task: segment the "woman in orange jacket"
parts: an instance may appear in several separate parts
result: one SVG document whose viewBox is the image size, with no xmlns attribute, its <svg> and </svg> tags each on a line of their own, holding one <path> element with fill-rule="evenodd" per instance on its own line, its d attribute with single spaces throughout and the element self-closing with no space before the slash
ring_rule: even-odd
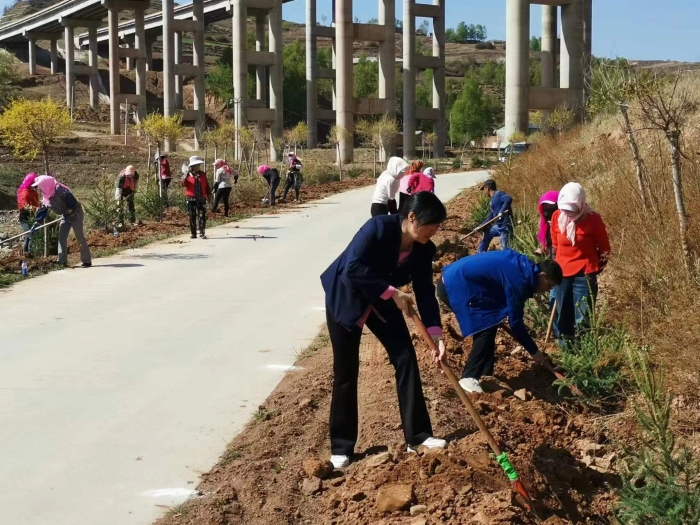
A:
<svg viewBox="0 0 700 525">
<path fill-rule="evenodd" d="M 551 227 L 552 247 L 555 253 L 555 260 L 563 270 L 563 282 L 552 291 L 556 302 L 556 310 L 554 329 L 560 342 L 572 341 L 576 335 L 590 326 L 590 317 L 598 292 L 597 276 L 604 268 L 610 256 L 610 244 L 605 225 L 600 215 L 591 209 L 586 200 L 586 192 L 580 184 L 571 182 L 567 184 L 560 190 L 558 200 L 558 209 L 552 216 Z"/>
</svg>

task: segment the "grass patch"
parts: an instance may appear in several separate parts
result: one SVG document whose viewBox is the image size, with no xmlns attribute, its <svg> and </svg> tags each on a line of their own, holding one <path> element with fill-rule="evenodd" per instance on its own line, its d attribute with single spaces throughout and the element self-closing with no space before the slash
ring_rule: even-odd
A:
<svg viewBox="0 0 700 525">
<path fill-rule="evenodd" d="M 330 346 L 331 343 L 329 335 L 325 332 L 320 332 L 317 336 L 307 347 L 297 352 L 295 357 L 297 361 L 308 357 L 319 350 L 328 346 Z"/>
<path fill-rule="evenodd" d="M 258 422 L 262 422 L 267 421 L 271 419 L 279 414 L 279 410 L 267 410 L 264 406 L 260 406 L 254 414 L 254 419 Z"/>
<path fill-rule="evenodd" d="M 224 454 L 221 459 L 219 463 L 222 467 L 223 466 L 227 465 L 241 458 L 242 454 L 237 450 L 233 448 L 229 448 Z"/>
</svg>

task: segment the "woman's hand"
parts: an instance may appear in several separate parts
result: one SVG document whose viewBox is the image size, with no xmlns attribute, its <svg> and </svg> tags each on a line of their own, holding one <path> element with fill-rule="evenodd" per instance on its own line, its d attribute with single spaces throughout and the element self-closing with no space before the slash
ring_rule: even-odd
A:
<svg viewBox="0 0 700 525">
<path fill-rule="evenodd" d="M 414 301 L 412 296 L 401 291 L 397 289 L 392 293 L 392 298 L 396 304 L 399 309 L 403 311 L 406 315 L 410 317 L 410 313 L 409 308 L 414 305 Z"/>
<path fill-rule="evenodd" d="M 443 340 L 439 339 L 436 343 L 437 349 L 437 354 L 435 350 L 436 349 L 432 349 L 433 358 L 436 365 L 440 366 L 440 363 L 444 358 L 446 352 L 446 348 Z"/>
</svg>

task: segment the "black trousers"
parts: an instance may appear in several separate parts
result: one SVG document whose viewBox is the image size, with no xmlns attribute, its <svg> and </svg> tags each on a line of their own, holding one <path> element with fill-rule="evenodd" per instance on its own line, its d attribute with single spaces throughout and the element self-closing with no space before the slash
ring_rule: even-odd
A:
<svg viewBox="0 0 700 525">
<path fill-rule="evenodd" d="M 293 186 L 295 194 L 295 197 L 298 202 L 300 194 L 300 189 L 302 185 L 303 177 L 301 173 L 296 171 L 289 171 L 287 174 L 285 185 L 283 192 L 282 199 L 286 199 L 289 191 Z"/>
<path fill-rule="evenodd" d="M 473 343 L 471 352 L 467 361 L 461 377 L 479 379 L 483 376 L 488 376 L 493 375 L 495 360 L 495 341 L 499 325 L 496 325 L 473 335 Z"/>
<path fill-rule="evenodd" d="M 423 393 L 418 364 L 411 338 L 403 316 L 397 306 L 388 304 L 379 311 L 386 322 L 379 319 L 373 312 L 367 320 L 367 326 L 384 346 L 394 367 L 401 419 L 406 442 L 413 446 L 419 445 L 432 435 L 432 428 Z M 349 331 L 334 320 L 327 311 L 327 322 L 333 350 L 334 361 L 333 366 L 334 377 L 330 419 L 331 450 L 333 455 L 352 455 L 358 436 L 358 394 L 359 352 L 362 328 L 356 327 Z"/>
<path fill-rule="evenodd" d="M 189 221 L 191 233 L 192 236 L 196 236 L 197 232 L 197 219 L 199 224 L 199 230 L 201 235 L 205 235 L 206 221 L 206 208 L 205 203 L 194 200 L 188 200 L 187 204 L 188 208 Z"/>
<path fill-rule="evenodd" d="M 168 190 L 171 180 L 172 179 L 160 179 L 161 186 L 162 190 L 162 196 L 165 207 L 169 207 L 168 194 Z"/>
<path fill-rule="evenodd" d="M 123 197 L 120 202 L 119 211 L 119 222 L 122 223 L 124 222 L 124 204 L 125 202 L 129 215 L 129 219 L 132 224 L 136 222 L 135 209 L 134 195 L 132 192 L 130 195 Z"/>
<path fill-rule="evenodd" d="M 228 217 L 229 213 L 229 209 L 230 205 L 229 200 L 232 189 L 231 187 L 221 188 L 216 189 L 212 210 L 217 213 L 219 202 L 223 200 L 224 212 L 224 216 Z"/>
<path fill-rule="evenodd" d="M 399 192 L 399 196 L 398 209 L 399 211 L 402 210 L 410 196 L 410 195 L 405 193 Z"/>
<path fill-rule="evenodd" d="M 389 214 L 389 210 L 388 205 L 384 204 L 376 203 L 372 203 L 371 208 L 371 215 L 372 217 L 384 215 L 388 215 Z"/>
</svg>

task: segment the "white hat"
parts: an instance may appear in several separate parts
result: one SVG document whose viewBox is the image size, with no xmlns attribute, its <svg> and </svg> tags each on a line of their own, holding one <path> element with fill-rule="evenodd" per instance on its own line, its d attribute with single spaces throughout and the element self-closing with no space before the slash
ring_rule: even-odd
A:
<svg viewBox="0 0 700 525">
<path fill-rule="evenodd" d="M 193 156 L 189 157 L 189 162 L 188 167 L 190 168 L 197 165 L 203 165 L 204 161 L 201 157 L 197 156 Z"/>
</svg>

